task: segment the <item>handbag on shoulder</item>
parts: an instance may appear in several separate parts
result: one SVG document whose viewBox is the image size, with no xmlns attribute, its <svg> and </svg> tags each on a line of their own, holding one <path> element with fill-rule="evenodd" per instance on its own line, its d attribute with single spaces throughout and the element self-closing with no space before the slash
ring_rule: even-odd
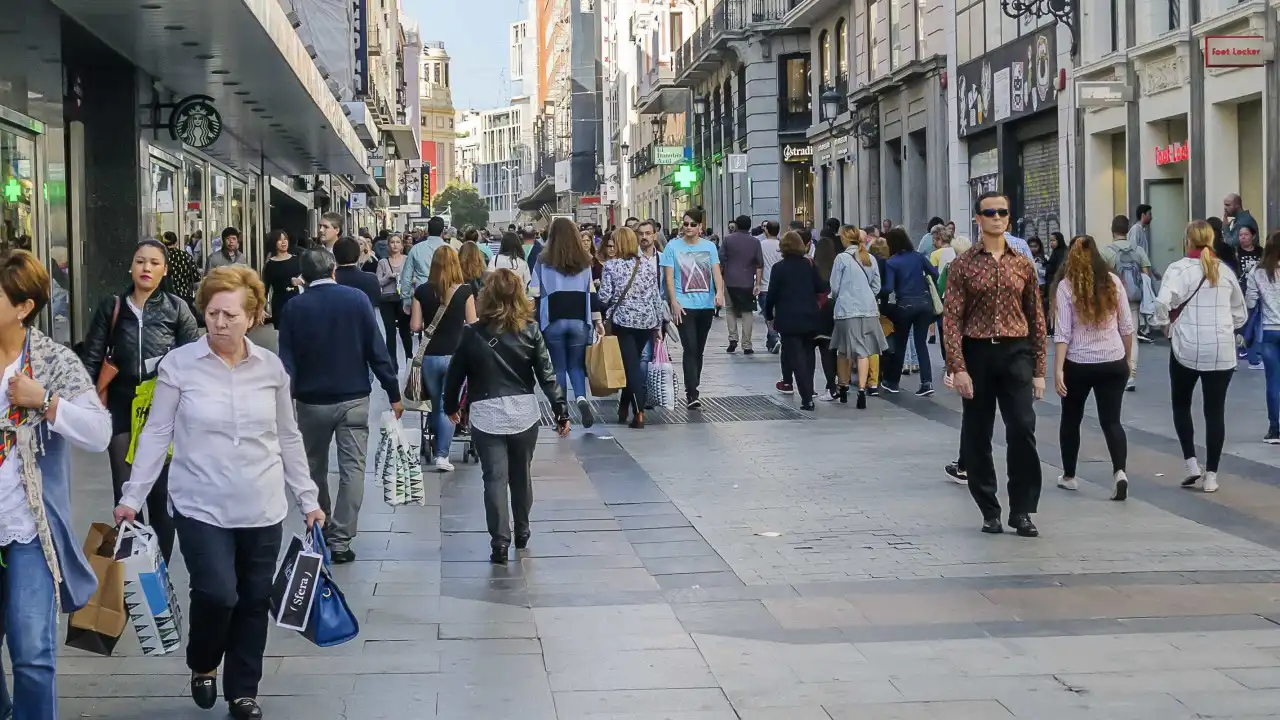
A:
<svg viewBox="0 0 1280 720">
<path fill-rule="evenodd" d="M 441 303 L 431 322 L 423 331 L 418 350 L 411 360 L 409 373 L 402 394 L 402 399 L 406 409 L 416 411 L 425 411 L 430 409 L 430 399 L 422 379 L 422 365 L 426 350 L 444 314 L 448 307 L 448 303 Z"/>
</svg>

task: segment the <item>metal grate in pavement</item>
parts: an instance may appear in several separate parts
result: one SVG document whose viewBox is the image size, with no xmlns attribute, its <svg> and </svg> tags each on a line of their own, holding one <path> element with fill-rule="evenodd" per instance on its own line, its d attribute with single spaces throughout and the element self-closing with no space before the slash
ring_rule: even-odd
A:
<svg viewBox="0 0 1280 720">
<path fill-rule="evenodd" d="M 745 422 L 790 420 L 813 420 L 812 415 L 781 403 L 767 395 L 708 397 L 702 398 L 703 408 L 695 410 L 687 410 L 681 405 L 673 410 L 657 408 L 646 412 L 646 425 L 659 425 Z M 615 424 L 617 417 L 617 398 L 591 400 L 599 424 Z M 543 426 L 551 428 L 554 424 L 554 417 L 550 405 L 543 400 L 540 404 Z M 570 403 L 571 420 L 576 427 L 581 427 L 581 419 L 576 404 Z"/>
</svg>

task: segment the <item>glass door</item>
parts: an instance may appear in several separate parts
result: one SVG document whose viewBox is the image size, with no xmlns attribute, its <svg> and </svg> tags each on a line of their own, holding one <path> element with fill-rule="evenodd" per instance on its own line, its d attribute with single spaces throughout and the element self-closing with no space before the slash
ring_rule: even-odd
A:
<svg viewBox="0 0 1280 720">
<path fill-rule="evenodd" d="M 152 157 L 151 161 L 149 194 L 147 236 L 163 242 L 165 233 L 171 232 L 177 235 L 182 229 L 179 211 L 179 202 L 184 191 L 176 185 L 179 179 L 179 168 Z"/>
<path fill-rule="evenodd" d="M 16 248 L 35 251 L 36 216 L 41 198 L 35 188 L 36 179 L 35 170 L 36 156 L 34 138 L 6 130 L 0 126 L 0 249 L 6 250 Z"/>
<path fill-rule="evenodd" d="M 185 166 L 185 206 L 183 232 L 186 246 L 195 259 L 199 267 L 203 267 L 209 252 L 209 248 L 204 235 L 204 214 L 206 207 L 204 195 L 205 189 L 205 167 L 203 163 L 187 159 Z"/>
</svg>

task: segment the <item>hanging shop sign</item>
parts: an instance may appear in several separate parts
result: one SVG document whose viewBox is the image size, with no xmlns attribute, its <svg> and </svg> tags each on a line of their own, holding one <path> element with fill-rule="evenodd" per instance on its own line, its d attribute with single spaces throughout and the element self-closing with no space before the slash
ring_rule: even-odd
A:
<svg viewBox="0 0 1280 720">
<path fill-rule="evenodd" d="M 685 161 L 685 146 L 658 146 L 654 147 L 655 159 L 656 164 L 661 165 L 678 165 Z"/>
<path fill-rule="evenodd" d="M 1155 161 L 1157 166 L 1164 166 L 1178 163 L 1187 162 L 1190 158 L 1190 148 L 1189 143 L 1183 142 L 1176 142 L 1163 147 L 1156 146 L 1155 151 Z"/>
<path fill-rule="evenodd" d="M 1056 38 L 1058 27 L 1055 23 L 1004 45 L 971 62 L 959 67 L 955 84 L 959 102 L 959 136 L 963 137 L 992 128 L 1005 121 L 1015 120 L 1056 106 L 1058 92 L 1056 84 L 1058 73 Z"/>
<path fill-rule="evenodd" d="M 747 173 L 748 169 L 748 156 L 743 153 L 736 153 L 727 155 L 728 163 L 728 173 L 739 174 Z"/>
<path fill-rule="evenodd" d="M 1102 81 L 1079 81 L 1075 83 L 1077 106 L 1081 108 L 1099 108 L 1122 107 L 1127 103 L 1135 100 L 1135 94 L 1132 87 L 1122 82 Z"/>
<path fill-rule="evenodd" d="M 367 195 L 363 192 L 352 192 L 349 197 L 348 206 L 349 210 L 362 210 L 367 209 Z"/>
<path fill-rule="evenodd" d="M 201 95 L 192 95 L 181 100 L 173 106 L 169 119 L 169 131 L 173 139 L 199 149 L 208 148 L 218 140 L 223 128 L 223 122 L 220 114 L 214 105 L 212 97 Z"/>
<path fill-rule="evenodd" d="M 1264 66 L 1274 55 L 1262 35 L 1243 35 L 1237 36 L 1211 35 L 1203 37 L 1205 68 L 1232 68 Z"/>
<path fill-rule="evenodd" d="M 354 59 L 353 91 L 357 98 L 363 98 L 367 96 L 369 80 L 369 60 L 367 40 L 368 36 L 368 28 L 366 6 L 366 0 L 352 0 L 352 27 L 353 31 L 352 44 Z"/>
<path fill-rule="evenodd" d="M 808 163 L 812 157 L 814 153 L 813 147 L 807 144 L 795 143 L 785 143 L 782 148 L 783 161 L 789 163 Z"/>
</svg>

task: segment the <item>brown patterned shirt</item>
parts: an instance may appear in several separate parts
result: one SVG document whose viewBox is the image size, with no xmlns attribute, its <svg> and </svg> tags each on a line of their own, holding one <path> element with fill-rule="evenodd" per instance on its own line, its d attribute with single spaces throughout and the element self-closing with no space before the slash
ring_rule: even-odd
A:
<svg viewBox="0 0 1280 720">
<path fill-rule="evenodd" d="M 945 306 L 943 326 L 943 340 L 947 353 L 948 372 L 967 372 L 962 346 L 964 338 L 982 339 L 1026 337 L 1030 342 L 1035 358 L 1035 377 L 1044 378 L 1046 371 L 1046 328 L 1036 270 L 1031 262 L 1008 246 L 999 260 L 986 251 L 979 240 L 972 248 L 953 261 L 949 268 L 945 291 Z"/>
</svg>

